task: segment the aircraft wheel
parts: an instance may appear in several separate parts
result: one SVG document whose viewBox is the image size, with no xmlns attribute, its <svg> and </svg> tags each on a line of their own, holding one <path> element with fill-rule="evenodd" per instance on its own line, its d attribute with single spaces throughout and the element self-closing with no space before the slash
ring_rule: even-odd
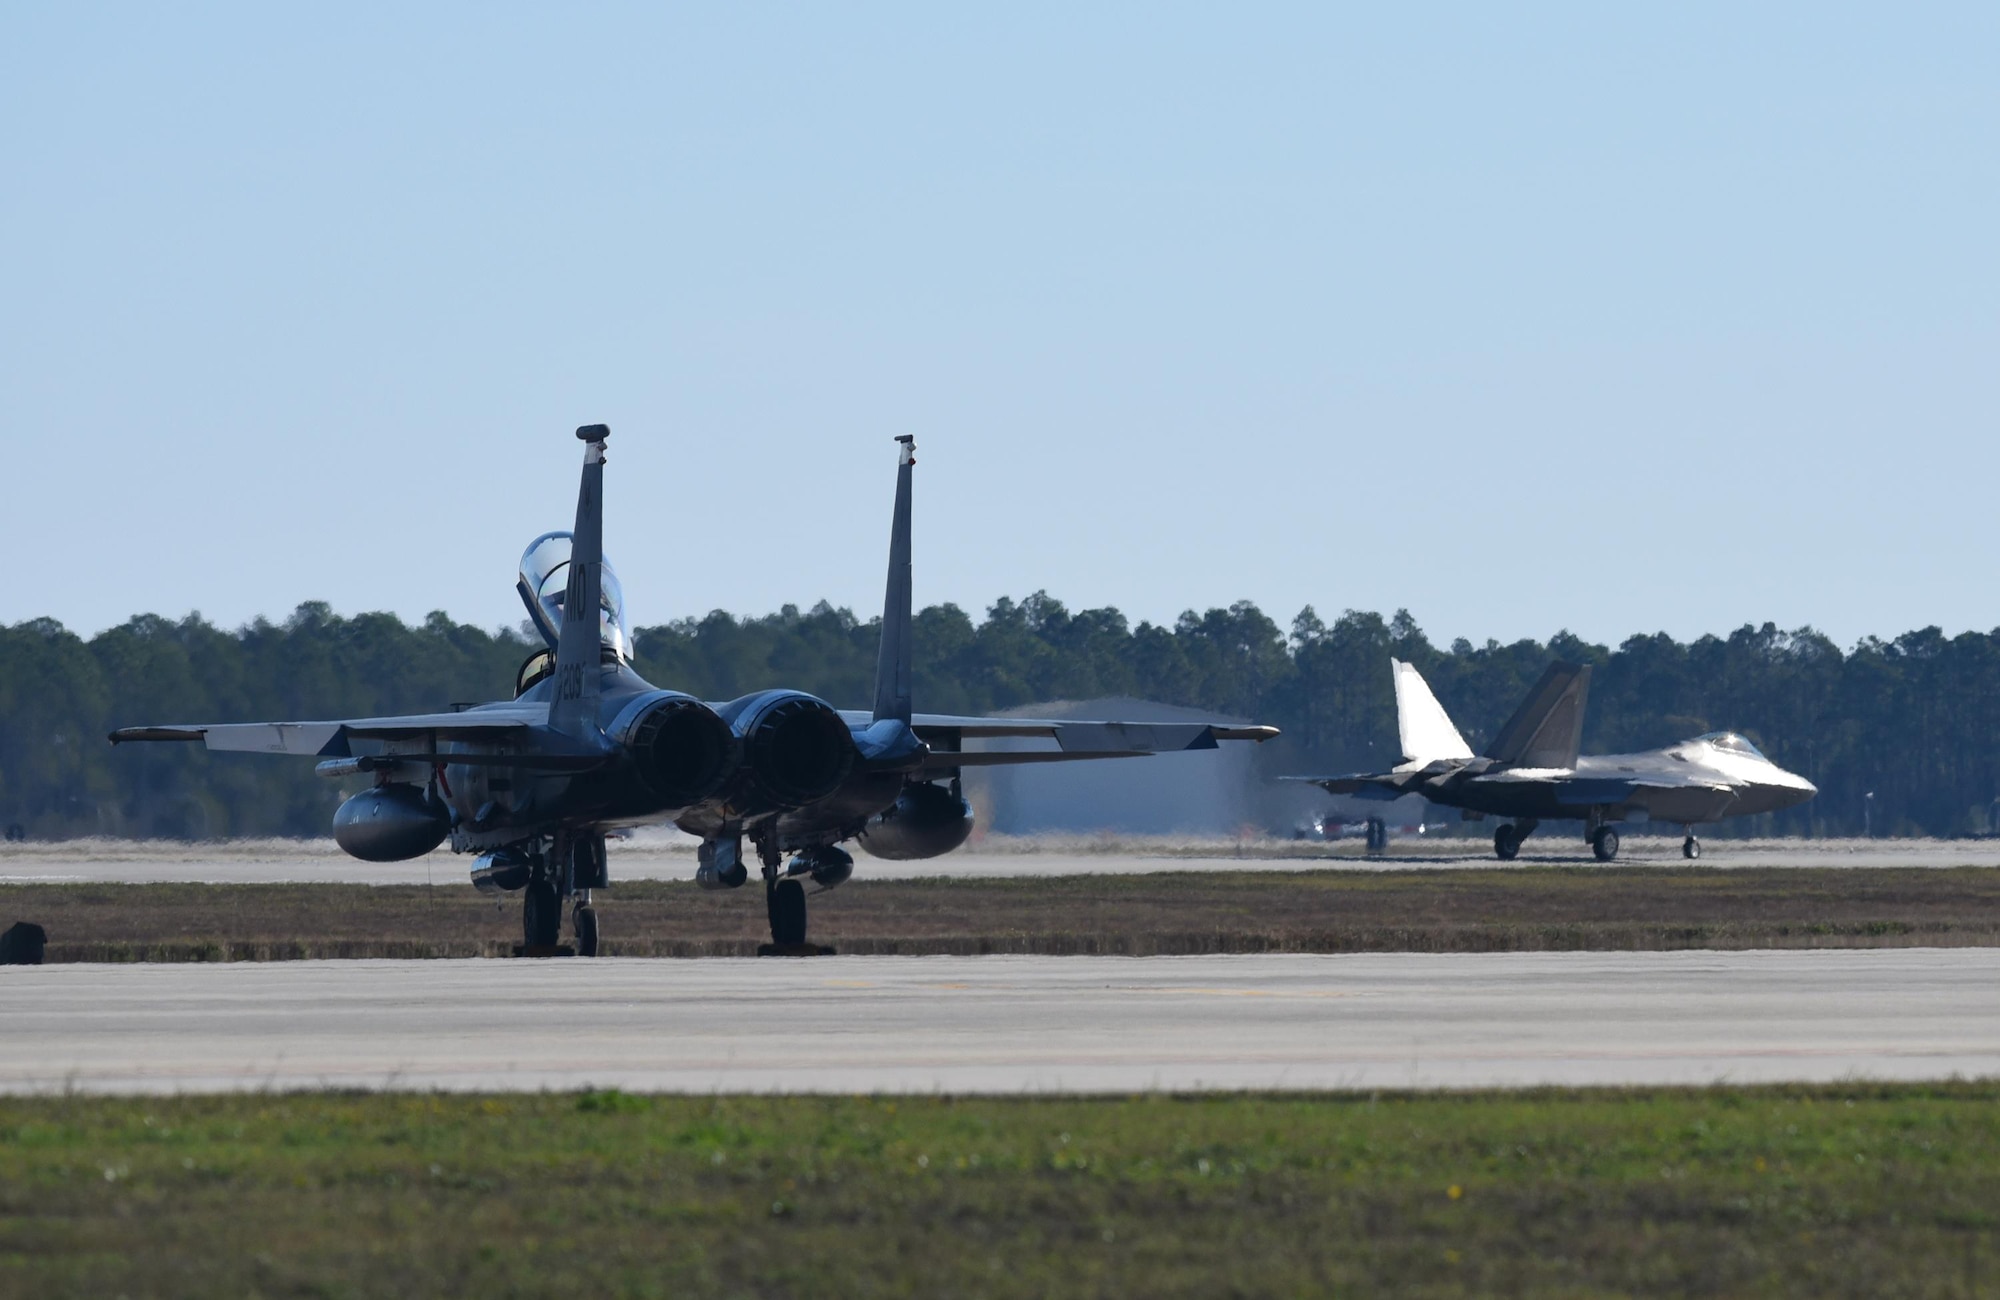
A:
<svg viewBox="0 0 2000 1300">
<path fill-rule="evenodd" d="M 769 917 L 773 943 L 780 947 L 794 947 L 805 943 L 807 928 L 807 912 L 805 892 L 801 883 L 793 878 L 777 882 L 770 894 Z"/>
<path fill-rule="evenodd" d="M 580 905 L 574 910 L 573 919 L 577 955 L 583 957 L 594 957 L 598 955 L 599 945 L 599 929 L 594 907 L 589 905 Z"/>
<path fill-rule="evenodd" d="M 1685 838 L 1682 848 L 1684 858 L 1691 860 L 1698 859 L 1701 855 L 1701 847 L 1697 838 L 1690 834 Z"/>
<path fill-rule="evenodd" d="M 1615 829 L 1609 826 L 1603 826 L 1596 831 L 1592 838 L 1591 845 L 1596 859 L 1601 862 L 1610 862 L 1614 860 L 1619 849 L 1620 839 Z"/>
<path fill-rule="evenodd" d="M 559 941 L 561 915 L 560 902 L 553 882 L 546 879 L 536 879 L 525 888 L 523 907 L 524 931 L 524 944 L 530 948 L 553 948 Z"/>
<path fill-rule="evenodd" d="M 1494 845 L 1496 856 L 1503 861 L 1510 861 L 1516 858 L 1521 846 L 1522 837 L 1516 828 L 1510 824 L 1503 824 L 1495 830 Z"/>
</svg>

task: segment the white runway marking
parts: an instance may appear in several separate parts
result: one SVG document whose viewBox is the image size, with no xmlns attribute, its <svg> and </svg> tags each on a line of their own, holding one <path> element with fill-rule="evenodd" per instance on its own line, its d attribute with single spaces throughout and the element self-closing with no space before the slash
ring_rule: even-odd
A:
<svg viewBox="0 0 2000 1300">
<path fill-rule="evenodd" d="M 1120 958 L 836 958 L 823 960 L 311 962 L 257 964 L 0 968 L 0 1090 L 161 1092 L 300 1088 L 525 1089 L 613 1086 L 636 1090 L 989 1092 L 1435 1087 L 1926 1079 L 2000 1074 L 2000 949 Z"/>
</svg>

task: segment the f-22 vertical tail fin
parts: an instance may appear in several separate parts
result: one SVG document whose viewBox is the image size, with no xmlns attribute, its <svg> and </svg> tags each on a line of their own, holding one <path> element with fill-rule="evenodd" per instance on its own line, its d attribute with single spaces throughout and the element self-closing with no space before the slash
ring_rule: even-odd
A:
<svg viewBox="0 0 2000 1300">
<path fill-rule="evenodd" d="M 602 691 L 602 487 L 608 425 L 598 424 L 579 427 L 575 435 L 586 444 L 555 665 L 555 689 L 551 698 L 549 724 L 556 731 L 583 739 L 598 734 L 598 706 Z"/>
<path fill-rule="evenodd" d="M 1416 668 L 1410 663 L 1392 659 L 1400 744 L 1405 762 L 1424 763 L 1442 759 L 1471 759 L 1472 752 Z"/>
<path fill-rule="evenodd" d="M 912 638 L 913 634 L 911 528 L 912 471 L 914 463 L 914 438 L 910 434 L 897 437 L 900 448 L 887 580 L 876 676 L 873 718 L 876 722 L 892 720 L 908 724 L 912 716 Z"/>
<path fill-rule="evenodd" d="M 1589 666 L 1558 661 L 1550 666 L 1488 749 L 1486 756 L 1503 765 L 1541 769 L 1574 769 L 1578 756 L 1591 670 Z"/>
</svg>

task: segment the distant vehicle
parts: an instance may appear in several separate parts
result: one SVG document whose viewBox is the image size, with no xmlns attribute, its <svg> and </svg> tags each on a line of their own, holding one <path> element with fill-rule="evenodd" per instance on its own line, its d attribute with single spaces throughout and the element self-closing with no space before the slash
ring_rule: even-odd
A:
<svg viewBox="0 0 2000 1300">
<path fill-rule="evenodd" d="M 545 643 L 518 670 L 515 699 L 442 713 L 328 721 L 151 726 L 115 730 L 110 741 L 202 741 L 209 750 L 316 756 L 325 776 L 372 775 L 374 786 L 345 800 L 333 818 L 334 838 L 347 853 L 371 862 L 418 858 L 449 838 L 453 851 L 476 853 L 473 881 L 488 891 L 524 891 L 523 930 L 527 949 L 553 949 L 559 937 L 563 902 L 571 899 L 577 952 L 595 954 L 599 937 L 591 891 L 608 885 L 605 834 L 634 826 L 670 822 L 701 838 L 696 881 L 708 888 L 736 888 L 748 880 L 742 845 L 747 837 L 761 866 L 773 945 L 800 948 L 808 931 L 803 877 L 828 890 L 850 878 L 854 860 L 839 845 L 850 838 L 881 859 L 925 859 L 964 844 L 974 820 L 959 779 L 965 767 L 1120 757 L 1216 747 L 1219 740 L 1268 740 L 1277 729 L 1257 726 L 1053 721 L 912 713 L 911 497 L 914 438 L 900 437 L 887 586 L 872 711 L 845 711 L 796 690 L 766 690 L 716 705 L 651 685 L 635 673 L 621 587 L 602 553 L 602 489 L 609 429 L 593 424 L 575 431 L 585 446 L 574 532 L 537 537 L 522 558 L 518 591 Z M 1043 750 L 963 751 L 964 740 L 1034 736 L 1055 745 Z M 728 563 L 726 528 L 709 559 Z M 848 524 L 821 511 L 809 527 Z"/>
<path fill-rule="evenodd" d="M 1513 819 L 1495 830 L 1496 856 L 1511 861 L 1542 820 L 1582 819 L 1585 839 L 1598 861 L 1613 861 L 1620 845 L 1616 824 L 1640 817 L 1683 825 L 1683 856 L 1694 860 L 1702 851 L 1692 827 L 1726 818 L 1793 807 L 1817 794 L 1812 782 L 1777 767 L 1740 734 L 1713 732 L 1663 748 L 1633 754 L 1578 757 L 1591 669 L 1563 661 L 1551 665 L 1484 755 L 1475 757 L 1417 670 L 1408 663 L 1392 660 L 1403 762 L 1388 772 L 1330 777 L 1287 777 L 1321 786 L 1330 793 L 1385 800 L 1418 794 L 1432 803 Z"/>
</svg>

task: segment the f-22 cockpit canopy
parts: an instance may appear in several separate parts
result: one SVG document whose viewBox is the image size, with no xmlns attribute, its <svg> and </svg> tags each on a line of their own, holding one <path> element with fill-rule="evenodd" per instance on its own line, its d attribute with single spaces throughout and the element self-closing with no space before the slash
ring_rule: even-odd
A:
<svg viewBox="0 0 2000 1300">
<path fill-rule="evenodd" d="M 517 589 L 533 622 L 552 651 L 559 642 L 568 578 L 573 534 L 564 530 L 545 533 L 530 544 L 522 556 Z M 604 647 L 626 663 L 632 659 L 632 644 L 621 585 L 608 558 L 601 564 L 600 633 Z"/>
<path fill-rule="evenodd" d="M 1757 759 L 1769 763 L 1768 758 L 1753 744 L 1746 738 L 1738 733 L 1723 731 L 1716 731 L 1702 734 L 1694 739 L 1698 742 L 1705 742 L 1718 750 Z"/>
</svg>

